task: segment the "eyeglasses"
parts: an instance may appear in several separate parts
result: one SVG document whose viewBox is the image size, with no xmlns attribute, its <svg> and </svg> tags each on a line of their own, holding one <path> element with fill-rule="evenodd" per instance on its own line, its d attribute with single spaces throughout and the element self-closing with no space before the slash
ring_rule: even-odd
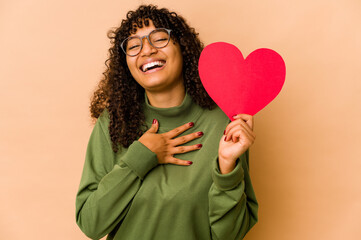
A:
<svg viewBox="0 0 361 240">
<path fill-rule="evenodd" d="M 170 34 L 171 30 L 164 28 L 157 28 L 149 33 L 149 34 L 142 37 L 136 36 L 132 36 L 127 38 L 121 43 L 121 47 L 124 53 L 128 55 L 129 56 L 135 56 L 139 54 L 143 47 L 143 38 L 147 38 L 149 43 L 154 47 L 157 48 L 163 48 L 167 46 L 170 40 Z"/>
</svg>

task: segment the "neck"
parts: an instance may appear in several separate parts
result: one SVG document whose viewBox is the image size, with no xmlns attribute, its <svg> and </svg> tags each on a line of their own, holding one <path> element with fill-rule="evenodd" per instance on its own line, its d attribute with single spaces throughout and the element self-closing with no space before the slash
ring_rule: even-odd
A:
<svg viewBox="0 0 361 240">
<path fill-rule="evenodd" d="M 166 108 L 161 108 L 150 105 L 149 99 L 145 92 L 145 101 L 143 107 L 145 117 L 145 121 L 148 129 L 151 126 L 153 119 L 157 119 L 160 123 L 160 129 L 167 131 L 171 130 L 184 124 L 191 121 L 195 122 L 199 118 L 203 111 L 201 107 L 193 102 L 191 97 L 186 91 L 184 98 L 181 104 L 172 107 Z"/>
<path fill-rule="evenodd" d="M 148 99 L 150 105 L 154 107 L 161 108 L 168 108 L 178 106 L 183 102 L 185 95 L 185 88 L 183 84 L 183 83 L 172 89 L 161 92 L 154 92 L 146 90 L 146 92 Z"/>
</svg>

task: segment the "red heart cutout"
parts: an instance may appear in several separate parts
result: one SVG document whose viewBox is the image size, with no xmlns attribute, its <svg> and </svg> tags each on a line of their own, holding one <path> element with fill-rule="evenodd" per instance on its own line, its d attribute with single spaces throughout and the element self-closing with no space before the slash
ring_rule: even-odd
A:
<svg viewBox="0 0 361 240">
<path fill-rule="evenodd" d="M 204 86 L 209 95 L 231 120 L 233 120 L 232 116 L 242 113 L 254 115 L 272 101 L 278 95 L 281 90 L 285 80 L 285 64 L 281 56 L 276 52 L 270 49 L 263 48 L 255 50 L 245 59 L 239 49 L 235 46 L 231 44 L 223 42 L 217 42 L 209 45 L 204 48 L 200 56 L 199 63 L 199 75 Z"/>
</svg>

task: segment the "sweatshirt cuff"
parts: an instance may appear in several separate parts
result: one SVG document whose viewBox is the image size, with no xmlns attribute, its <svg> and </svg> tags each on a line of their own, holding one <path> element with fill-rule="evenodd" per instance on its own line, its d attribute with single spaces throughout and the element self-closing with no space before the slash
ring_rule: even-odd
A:
<svg viewBox="0 0 361 240">
<path fill-rule="evenodd" d="M 222 174 L 220 171 L 219 167 L 218 158 L 214 161 L 214 165 L 212 173 L 212 178 L 214 183 L 219 190 L 224 191 L 230 190 L 236 187 L 243 181 L 244 177 L 244 171 L 242 167 L 242 165 L 239 159 L 237 160 L 236 164 L 235 169 L 230 172 L 226 174 Z"/>
<path fill-rule="evenodd" d="M 129 147 L 126 153 L 123 157 L 122 160 L 128 167 L 134 171 L 139 178 L 143 180 L 146 174 L 153 168 L 158 165 L 158 160 L 156 154 L 154 153 L 139 141 L 134 141 Z"/>
</svg>

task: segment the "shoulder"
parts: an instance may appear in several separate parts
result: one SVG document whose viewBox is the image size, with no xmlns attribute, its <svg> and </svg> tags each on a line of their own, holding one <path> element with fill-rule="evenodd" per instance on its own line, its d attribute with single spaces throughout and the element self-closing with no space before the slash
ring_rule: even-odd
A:
<svg viewBox="0 0 361 240">
<path fill-rule="evenodd" d="M 108 140 L 110 140 L 109 131 L 109 126 L 110 122 L 109 113 L 107 109 L 104 109 L 102 113 L 99 116 L 96 121 L 94 126 L 94 130 L 97 129 L 102 132 L 106 136 Z"/>
<path fill-rule="evenodd" d="M 97 124 L 102 125 L 100 126 L 104 129 L 108 129 L 110 121 L 109 113 L 108 109 L 105 108 L 98 118 L 97 120 Z"/>
</svg>

